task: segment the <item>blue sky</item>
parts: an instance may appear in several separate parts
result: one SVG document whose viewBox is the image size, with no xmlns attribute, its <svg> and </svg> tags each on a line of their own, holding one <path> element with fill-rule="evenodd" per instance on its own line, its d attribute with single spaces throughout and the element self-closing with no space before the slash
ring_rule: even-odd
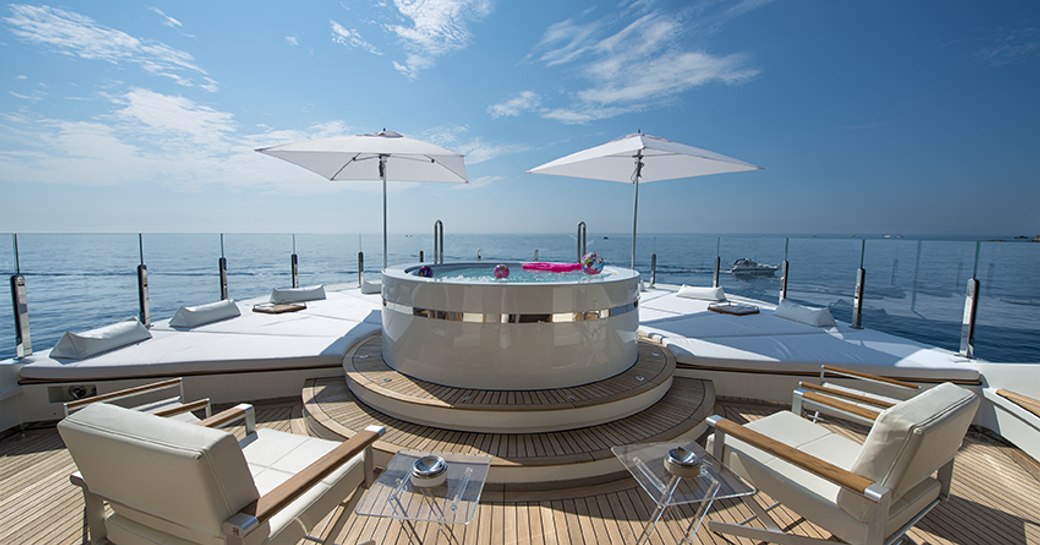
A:
<svg viewBox="0 0 1040 545">
<path fill-rule="evenodd" d="M 252 149 L 316 137 L 391 129 L 466 153 L 472 185 L 392 184 L 389 221 L 393 232 L 427 232 L 437 217 L 455 232 L 569 232 L 583 219 L 594 232 L 624 232 L 630 228 L 632 194 L 628 185 L 525 174 L 532 166 L 639 130 L 760 164 L 766 170 L 646 184 L 640 192 L 640 232 L 863 233 L 1007 235 L 1040 233 L 1040 4 L 1029 0 L 992 2 L 664 1 L 583 2 L 453 0 L 344 2 L 203 2 L 8 4 L 0 8 L 0 196 L 0 232 L 379 232 L 381 207 L 378 183 L 332 183 Z"/>
</svg>

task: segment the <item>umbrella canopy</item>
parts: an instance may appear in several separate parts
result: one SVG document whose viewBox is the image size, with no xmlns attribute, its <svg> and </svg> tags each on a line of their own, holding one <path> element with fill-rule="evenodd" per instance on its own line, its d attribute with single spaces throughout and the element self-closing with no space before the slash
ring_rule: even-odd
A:
<svg viewBox="0 0 1040 545">
<path fill-rule="evenodd" d="M 662 138 L 640 133 L 636 133 L 598 146 L 577 152 L 531 169 L 528 173 L 557 175 L 635 184 L 633 221 L 632 268 L 635 268 L 635 260 L 638 205 L 638 189 L 640 182 L 651 182 L 723 173 L 757 170 L 761 167 L 730 157 L 699 148 L 678 143 Z"/>
<path fill-rule="evenodd" d="M 336 137 L 312 140 L 257 149 L 256 151 L 282 159 L 316 173 L 331 181 L 383 181 L 383 269 L 387 267 L 387 226 L 386 185 L 387 181 L 402 182 L 468 182 L 463 155 L 430 143 L 402 136 L 397 132 L 384 130 L 377 133 Z"/>
</svg>

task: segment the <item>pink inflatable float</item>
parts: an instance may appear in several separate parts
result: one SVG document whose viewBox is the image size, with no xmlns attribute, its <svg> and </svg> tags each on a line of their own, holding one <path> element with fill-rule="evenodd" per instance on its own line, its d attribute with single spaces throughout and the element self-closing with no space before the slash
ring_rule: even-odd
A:
<svg viewBox="0 0 1040 545">
<path fill-rule="evenodd" d="M 550 262 L 526 262 L 521 265 L 524 270 L 529 270 L 551 272 L 572 272 L 582 270 L 582 263 Z"/>
</svg>

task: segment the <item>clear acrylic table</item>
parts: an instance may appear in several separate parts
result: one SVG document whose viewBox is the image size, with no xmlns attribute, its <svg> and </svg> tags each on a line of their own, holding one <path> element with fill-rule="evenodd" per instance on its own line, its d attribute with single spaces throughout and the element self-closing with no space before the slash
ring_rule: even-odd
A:
<svg viewBox="0 0 1040 545">
<path fill-rule="evenodd" d="M 438 524 L 438 532 L 444 534 L 449 543 L 458 543 L 452 531 L 453 525 L 470 523 L 474 518 L 490 466 L 491 458 L 487 456 L 476 456 L 442 453 L 435 453 L 447 461 L 447 476 L 444 484 L 432 487 L 417 487 L 413 485 L 411 477 L 414 462 L 430 453 L 401 451 L 392 458 L 387 467 L 358 503 L 355 512 L 361 515 L 395 518 L 401 522 L 407 530 L 409 542 L 422 543 L 422 537 L 415 528 L 415 522 L 432 522 Z"/>
<path fill-rule="evenodd" d="M 643 544 L 649 539 L 661 519 L 669 509 L 686 504 L 696 503 L 700 504 L 680 543 L 692 542 L 714 500 L 739 497 L 753 494 L 756 490 L 723 465 L 695 442 L 685 443 L 664 443 L 636 444 L 612 447 L 612 451 L 657 506 L 636 544 Z M 665 461 L 670 451 L 679 446 L 700 459 L 700 473 L 693 476 L 678 475 L 666 468 Z"/>
</svg>

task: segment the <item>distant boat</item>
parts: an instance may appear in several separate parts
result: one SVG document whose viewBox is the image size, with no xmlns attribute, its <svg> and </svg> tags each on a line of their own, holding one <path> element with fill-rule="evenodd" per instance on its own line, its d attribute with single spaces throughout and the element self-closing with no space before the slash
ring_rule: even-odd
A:
<svg viewBox="0 0 1040 545">
<path fill-rule="evenodd" d="M 730 271 L 734 276 L 741 277 L 773 277 L 779 268 L 779 265 L 761 264 L 749 258 L 740 258 L 732 263 Z"/>
</svg>

